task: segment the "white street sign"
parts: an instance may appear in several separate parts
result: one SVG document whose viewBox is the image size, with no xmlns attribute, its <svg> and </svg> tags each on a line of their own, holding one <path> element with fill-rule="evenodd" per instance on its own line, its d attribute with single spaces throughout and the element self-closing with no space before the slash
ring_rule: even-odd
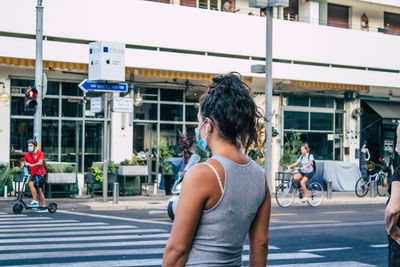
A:
<svg viewBox="0 0 400 267">
<path fill-rule="evenodd" d="M 95 97 L 90 99 L 90 110 L 91 112 L 96 113 L 101 112 L 102 108 L 102 98 L 100 97 Z"/>
<path fill-rule="evenodd" d="M 133 112 L 133 99 L 131 98 L 113 98 L 112 101 L 112 108 L 113 112 L 115 112 L 128 113 Z"/>
</svg>

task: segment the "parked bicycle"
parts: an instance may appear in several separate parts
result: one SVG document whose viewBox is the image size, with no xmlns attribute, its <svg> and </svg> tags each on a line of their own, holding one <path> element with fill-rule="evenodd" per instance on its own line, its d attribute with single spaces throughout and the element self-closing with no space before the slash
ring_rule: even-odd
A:
<svg viewBox="0 0 400 267">
<path fill-rule="evenodd" d="M 376 191 L 379 196 L 386 196 L 387 192 L 387 179 L 388 173 L 385 166 L 379 164 L 375 164 L 371 162 L 367 163 L 369 171 L 372 171 L 375 167 L 376 166 L 380 167 L 380 170 L 374 174 L 370 174 L 366 177 L 360 177 L 356 183 L 355 188 L 355 192 L 358 197 L 363 197 L 367 194 L 370 189 L 372 181 L 376 181 Z"/>
<path fill-rule="evenodd" d="M 303 191 L 299 183 L 294 180 L 294 174 L 298 173 L 298 169 L 290 170 L 290 177 L 288 180 L 284 179 L 280 180 L 280 184 L 276 186 L 275 193 L 275 197 L 277 202 L 280 207 L 289 207 L 293 202 L 295 196 L 298 192 L 300 200 L 303 196 Z M 324 190 L 321 184 L 317 182 L 310 182 L 307 186 L 307 202 L 309 206 L 315 207 L 319 206 L 322 202 L 324 197 Z"/>
</svg>

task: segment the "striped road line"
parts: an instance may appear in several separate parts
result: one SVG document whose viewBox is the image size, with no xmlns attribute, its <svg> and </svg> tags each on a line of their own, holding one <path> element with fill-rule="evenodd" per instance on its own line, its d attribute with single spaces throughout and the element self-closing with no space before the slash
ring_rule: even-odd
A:
<svg viewBox="0 0 400 267">
<path fill-rule="evenodd" d="M 298 251 L 305 252 L 317 252 L 332 251 L 349 250 L 353 248 L 351 247 L 336 247 L 332 248 L 326 248 L 312 249 L 308 249 L 300 250 Z"/>
<path fill-rule="evenodd" d="M 81 233 L 71 232 L 56 232 L 42 233 L 39 235 L 43 236 L 71 236 L 82 235 L 86 236 L 93 235 L 114 234 L 121 234 L 142 233 L 155 233 L 166 232 L 165 230 L 155 229 L 124 229 L 120 230 L 109 230 L 89 231 Z M 18 233 L 4 234 L 0 234 L 0 238 L 21 237 L 37 237 L 38 235 L 36 232 L 32 232 L 34 233 Z"/>
<path fill-rule="evenodd" d="M 55 227 L 62 226 L 87 226 L 104 225 L 108 225 L 110 224 L 101 222 L 81 223 L 77 222 L 79 221 L 73 220 L 59 220 L 57 221 L 51 221 L 51 223 L 49 223 L 37 222 L 41 224 L 33 224 L 33 222 L 29 222 L 29 228 Z M 22 228 L 26 228 L 27 226 L 27 222 L 20 223 L 24 225 L 15 225 L 15 224 L 20 222 L 17 222 L 11 225 L 2 225 L 0 222 L 0 229 L 7 229 Z M 57 224 L 53 222 L 62 222 Z"/>
<path fill-rule="evenodd" d="M 19 218 L 21 217 L 15 218 L 15 216 L 13 216 L 9 218 L 0 218 L 0 224 L 3 221 L 12 221 L 29 220 L 53 220 L 53 218 L 45 217 L 25 217 Z"/>
<path fill-rule="evenodd" d="M 375 248 L 384 248 L 388 247 L 388 244 L 378 244 L 376 245 L 370 245 L 370 247 Z"/>
<path fill-rule="evenodd" d="M 139 227 L 128 225 L 120 225 L 114 226 L 110 225 L 106 225 L 104 226 L 86 226 L 78 227 L 80 226 L 64 227 L 54 227 L 38 228 L 33 231 L 36 232 L 48 232 L 65 231 L 81 231 L 100 230 L 121 229 L 135 229 Z M 19 232 L 17 233 L 26 232 L 30 233 L 33 232 L 32 227 L 28 227 L 24 226 L 27 228 L 20 228 L 16 229 L 14 228 L 4 229 L 0 229 L 0 233 L 14 233 L 17 231 Z M 75 234 L 79 234 L 79 232 L 78 233 Z"/>
<path fill-rule="evenodd" d="M 2 222 L 0 221 L 0 228 L 2 228 L 1 226 L 10 225 L 20 224 L 29 225 L 37 223 L 37 224 L 56 223 L 77 223 L 80 221 L 76 220 L 43 220 L 41 221 L 34 220 L 30 221 L 12 221 Z"/>
<path fill-rule="evenodd" d="M 328 262 L 310 263 L 294 264 L 290 264 L 278 265 L 268 264 L 268 266 L 281 267 L 322 267 L 320 266 L 327 267 L 336 267 L 340 266 L 351 267 L 375 267 L 375 265 L 372 265 L 358 262 L 352 261 L 339 261 L 335 262 Z"/>
</svg>

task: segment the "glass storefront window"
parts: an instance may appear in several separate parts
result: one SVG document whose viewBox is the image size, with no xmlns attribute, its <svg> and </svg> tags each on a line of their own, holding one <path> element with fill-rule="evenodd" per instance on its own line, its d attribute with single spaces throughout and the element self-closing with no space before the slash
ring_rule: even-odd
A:
<svg viewBox="0 0 400 267">
<path fill-rule="evenodd" d="M 27 151 L 27 143 L 26 143 L 29 139 L 33 138 L 33 119 L 12 119 L 11 122 L 11 132 L 10 130 L 11 138 L 11 152 L 18 151 L 20 152 Z"/>
<path fill-rule="evenodd" d="M 78 87 L 78 83 L 64 82 L 62 84 L 62 95 L 67 96 L 83 96 L 83 94 L 82 90 Z"/>
<path fill-rule="evenodd" d="M 59 95 L 59 82 L 50 81 L 49 83 L 48 81 L 47 87 L 47 91 L 46 95 Z"/>
<path fill-rule="evenodd" d="M 157 124 L 153 123 L 152 124 L 140 123 L 135 123 L 134 126 L 134 149 L 133 149 L 135 153 L 143 151 L 147 151 L 151 150 L 152 146 L 152 144 L 157 143 Z"/>
<path fill-rule="evenodd" d="M 158 105 L 154 103 L 143 103 L 142 105 L 138 107 L 134 107 L 134 119 L 139 120 L 157 120 L 157 115 Z"/>
<path fill-rule="evenodd" d="M 344 110 L 344 100 L 342 99 L 336 99 L 336 109 L 343 110 Z"/>
<path fill-rule="evenodd" d="M 160 116 L 162 121 L 182 121 L 183 119 L 183 106 L 181 105 L 161 104 L 160 107 Z"/>
<path fill-rule="evenodd" d="M 303 143 L 308 143 L 310 149 L 310 153 L 313 154 L 316 160 L 333 160 L 333 140 L 329 140 L 328 135 L 332 135 L 332 133 L 323 133 L 305 132 L 301 132 L 300 139 Z M 285 142 L 292 138 L 293 132 L 289 131 L 285 131 Z M 297 151 L 300 153 L 300 146 Z"/>
<path fill-rule="evenodd" d="M 94 113 L 90 111 L 90 99 L 88 99 L 84 102 L 86 103 L 85 106 L 86 110 L 85 108 L 85 117 L 88 118 L 104 118 L 104 115 L 103 108 L 101 112 L 98 112 Z"/>
<path fill-rule="evenodd" d="M 43 151 L 45 155 L 45 159 L 48 161 L 58 161 L 58 124 L 59 124 L 58 120 L 43 120 L 42 123 L 42 151 Z"/>
<path fill-rule="evenodd" d="M 335 133 L 338 134 L 342 134 L 343 132 L 343 113 L 335 113 Z"/>
<path fill-rule="evenodd" d="M 11 99 L 11 115 L 19 115 L 32 116 L 34 115 L 34 111 L 25 111 L 24 108 L 25 103 L 24 102 L 24 97 L 12 96 Z"/>
<path fill-rule="evenodd" d="M 292 129 L 299 130 L 307 130 L 309 129 L 308 120 L 309 122 L 308 117 L 309 113 L 307 112 L 288 111 L 284 111 L 284 129 L 288 129 L 288 130 Z"/>
<path fill-rule="evenodd" d="M 332 131 L 333 129 L 333 114 L 331 113 L 317 113 L 311 112 L 310 117 L 310 130 L 315 130 Z"/>
<path fill-rule="evenodd" d="M 199 90 L 198 88 L 194 89 L 195 88 L 190 88 L 186 91 L 185 96 L 185 101 L 188 103 L 199 103 L 200 97 L 206 92 L 206 88 L 201 89 Z"/>
<path fill-rule="evenodd" d="M 80 99 L 74 99 L 70 98 L 72 99 L 63 99 L 62 102 L 62 116 L 65 117 L 82 117 L 82 108 L 83 110 L 82 100 Z"/>
<path fill-rule="evenodd" d="M 137 90 L 135 90 L 135 96 L 139 90 L 141 95 L 143 99 L 144 100 L 153 100 L 157 101 L 158 99 L 158 89 L 154 88 L 141 88 Z"/>
<path fill-rule="evenodd" d="M 79 166 L 79 170 L 81 170 L 81 160 L 82 150 L 81 152 L 82 144 L 82 121 L 62 121 L 62 125 L 61 132 L 62 132 L 61 139 L 61 162 L 75 162 Z M 87 140 L 84 141 L 87 142 Z"/>
<path fill-rule="evenodd" d="M 42 103 L 43 103 L 42 113 L 43 116 L 52 117 L 58 117 L 59 111 L 59 99 L 57 98 L 45 98 Z"/>
<path fill-rule="evenodd" d="M 288 96 L 287 99 L 287 104 L 291 106 L 309 106 L 309 97 L 303 96 Z"/>
<path fill-rule="evenodd" d="M 182 132 L 182 125 L 170 124 L 160 124 L 160 139 L 166 139 L 168 146 L 173 150 L 175 155 L 177 155 L 180 153 L 179 142 L 179 137 L 178 130 Z"/>
<path fill-rule="evenodd" d="M 183 90 L 176 90 L 166 89 L 162 89 L 160 90 L 161 96 L 160 94 L 161 101 L 170 101 L 179 102 L 183 102 Z"/>
<path fill-rule="evenodd" d="M 85 126 L 85 144 L 84 171 L 86 171 L 92 166 L 92 162 L 96 162 L 101 161 L 102 157 L 101 158 L 102 152 L 102 142 L 103 126 L 103 122 L 90 122 L 86 121 Z"/>
<path fill-rule="evenodd" d="M 333 108 L 334 106 L 334 100 L 333 98 L 321 97 L 311 97 L 311 107 L 318 107 L 329 108 Z"/>
<path fill-rule="evenodd" d="M 11 87 L 27 87 L 32 86 L 36 83 L 35 82 L 34 80 L 22 79 L 12 79 L 11 82 Z"/>
<path fill-rule="evenodd" d="M 189 122 L 197 122 L 197 116 L 198 110 L 195 105 L 186 105 L 186 109 L 185 120 Z"/>
</svg>

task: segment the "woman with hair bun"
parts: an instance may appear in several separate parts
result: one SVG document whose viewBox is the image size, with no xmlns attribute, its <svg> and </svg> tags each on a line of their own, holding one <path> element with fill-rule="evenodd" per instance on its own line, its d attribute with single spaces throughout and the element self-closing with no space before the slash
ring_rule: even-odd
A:
<svg viewBox="0 0 400 267">
<path fill-rule="evenodd" d="M 265 267 L 268 253 L 268 235 L 271 201 L 267 182 L 263 170 L 245 154 L 252 144 L 256 144 L 257 137 L 256 124 L 259 119 L 263 118 L 252 97 L 251 90 L 242 80 L 238 72 L 230 74 L 213 78 L 208 90 L 200 99 L 200 106 L 198 114 L 198 127 L 195 131 L 198 145 L 203 151 L 211 152 L 213 156 L 206 162 L 192 167 L 186 174 L 183 182 L 175 218 L 163 258 L 163 266 L 242 266 L 242 256 L 244 240 L 248 234 L 250 243 L 250 266 L 261 266 Z"/>
</svg>

